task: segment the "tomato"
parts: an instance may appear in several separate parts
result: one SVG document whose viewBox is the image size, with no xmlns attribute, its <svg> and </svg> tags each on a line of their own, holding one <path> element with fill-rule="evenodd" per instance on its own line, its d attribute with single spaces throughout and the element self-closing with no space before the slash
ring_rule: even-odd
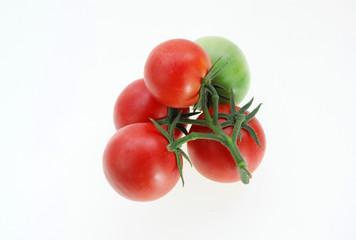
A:
<svg viewBox="0 0 356 240">
<path fill-rule="evenodd" d="M 219 94 L 229 98 L 230 96 L 230 89 L 232 89 L 234 93 L 235 103 L 237 105 L 243 100 L 247 93 L 249 89 L 250 83 L 250 76 L 249 67 L 246 59 L 243 53 L 236 44 L 229 40 L 225 38 L 214 36 L 207 36 L 194 41 L 204 48 L 209 55 L 213 64 L 221 57 L 221 59 L 216 66 L 219 67 L 226 63 L 228 63 L 219 73 L 212 81 L 212 84 L 216 84 L 224 87 L 227 91 L 217 89 Z M 220 103 L 228 103 L 228 101 L 220 98 Z"/>
<path fill-rule="evenodd" d="M 138 79 L 127 86 L 120 94 L 116 101 L 114 108 L 114 120 L 115 128 L 118 129 L 124 126 L 135 123 L 144 122 L 150 122 L 149 118 L 154 118 L 152 119 L 158 120 L 166 117 L 168 112 L 168 107 L 158 102 L 149 92 L 146 87 L 143 79 Z"/>
<path fill-rule="evenodd" d="M 138 201 L 151 201 L 160 198 L 169 192 L 176 184 L 180 177 L 176 159 L 174 153 L 167 150 L 168 141 L 157 129 L 153 124 L 147 123 L 136 123 L 124 127 L 120 129 L 112 136 L 105 149 L 103 157 L 103 167 L 106 178 L 113 189 L 123 196 L 131 200 Z"/>
<path fill-rule="evenodd" d="M 219 142 L 212 140 L 201 139 L 197 140 L 194 140 L 187 143 L 188 154 L 196 170 L 204 176 L 214 181 L 221 182 L 235 182 L 240 180 L 239 173 L 235 162 L 231 154 L 227 148 Z M 240 143 L 239 138 L 236 143 L 241 154 L 247 164 L 247 168 L 251 174 L 260 164 L 264 155 L 266 144 L 265 134 L 262 127 L 257 119 L 255 117 L 247 124 L 254 129 L 259 139 L 261 147 L 255 142 L 251 136 L 245 129 L 241 129 L 242 139 Z M 192 125 L 190 132 L 210 133 L 210 128 L 196 125 Z M 230 114 L 230 105 L 219 105 L 219 113 L 226 113 Z M 224 133 L 231 136 L 233 129 L 231 126 L 223 128 Z M 197 119 L 204 119 L 203 113 Z M 221 123 L 227 120 L 224 119 L 219 119 L 220 124 Z M 212 109 L 209 109 L 210 113 L 212 114 Z M 241 108 L 236 107 L 237 110 Z"/>
<path fill-rule="evenodd" d="M 150 119 L 159 120 L 167 117 L 168 113 L 168 107 L 158 102 L 147 89 L 143 79 L 138 79 L 130 84 L 121 92 L 116 101 L 114 108 L 114 122 L 116 130 L 120 129 L 120 128 L 130 124 L 144 122 L 151 122 Z M 175 130 L 175 136 L 176 138 L 182 135 L 182 134 L 179 130 Z M 185 109 L 179 109 L 184 113 L 188 113 L 190 108 L 183 108 Z"/>
<path fill-rule="evenodd" d="M 202 47 L 191 41 L 183 39 L 173 39 L 162 43 L 155 47 L 148 56 L 144 69 L 144 77 L 147 88 L 158 101 L 167 106 L 175 108 L 182 108 L 194 105 L 198 100 L 202 80 L 206 75 L 211 66 L 211 62 L 209 57 Z"/>
</svg>

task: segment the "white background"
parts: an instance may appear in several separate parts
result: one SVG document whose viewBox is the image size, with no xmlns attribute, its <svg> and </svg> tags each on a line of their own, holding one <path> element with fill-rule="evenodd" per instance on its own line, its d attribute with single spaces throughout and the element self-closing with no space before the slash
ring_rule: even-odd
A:
<svg viewBox="0 0 356 240">
<path fill-rule="evenodd" d="M 88 0 L 20 1 L 0 0 L 0 239 L 194 239 L 356 239 L 356 162 L 355 138 L 356 134 L 356 78 L 356 1 L 318 1 L 228 1 L 224 0 L 141 1 Z M 268 143 L 265 157 L 249 185 L 237 184 L 218 184 L 205 179 L 186 164 L 184 170 L 186 184 L 183 189 L 179 182 L 173 191 L 160 200 L 148 203 L 130 202 L 114 192 L 106 181 L 102 169 L 102 154 L 107 141 L 114 132 L 112 112 L 116 97 L 127 84 L 143 76 L 143 67 L 148 53 L 159 43 L 172 38 L 184 38 L 193 40 L 206 35 L 223 36 L 235 42 L 245 53 L 251 69 L 251 88 L 245 102 L 254 95 L 256 103 L 263 102 L 258 118 L 264 127 Z"/>
</svg>

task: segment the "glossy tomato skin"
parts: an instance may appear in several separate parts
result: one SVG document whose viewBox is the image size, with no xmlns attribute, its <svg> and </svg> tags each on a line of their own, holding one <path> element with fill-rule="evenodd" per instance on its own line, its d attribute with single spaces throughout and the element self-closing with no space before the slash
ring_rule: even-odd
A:
<svg viewBox="0 0 356 240">
<path fill-rule="evenodd" d="M 221 66 L 227 62 L 228 63 L 219 73 L 213 80 L 212 83 L 219 85 L 223 87 L 228 90 L 232 89 L 234 93 L 235 105 L 237 105 L 243 100 L 247 93 L 249 89 L 250 83 L 250 72 L 248 64 L 245 56 L 239 47 L 234 43 L 228 39 L 222 37 L 214 36 L 207 36 L 196 40 L 195 42 L 202 46 L 209 55 L 213 64 L 221 57 L 221 59 L 217 65 L 217 67 Z M 218 89 L 218 92 L 226 97 L 230 98 L 230 91 L 227 92 L 223 90 Z M 220 98 L 220 103 L 230 103 L 224 99 Z"/>
<path fill-rule="evenodd" d="M 198 100 L 202 80 L 206 75 L 211 66 L 210 58 L 203 48 L 191 41 L 183 39 L 174 39 L 161 43 L 152 50 L 147 59 L 144 70 L 144 77 L 147 88 L 158 101 L 167 106 L 175 108 L 182 108 L 194 105 Z"/>
<path fill-rule="evenodd" d="M 127 125 L 135 123 L 150 122 L 150 117 L 156 121 L 164 118 L 168 116 L 168 107 L 162 104 L 156 100 L 148 90 L 143 79 L 143 77 L 129 84 L 120 94 L 117 99 L 115 103 L 113 116 L 115 128 L 117 130 Z M 181 137 L 182 132 L 176 129 L 175 132 L 175 138 Z M 183 109 L 178 109 L 184 113 L 188 113 L 190 108 L 185 108 Z M 161 127 L 166 128 L 165 125 Z"/>
<path fill-rule="evenodd" d="M 149 118 L 153 118 L 154 120 L 158 120 L 166 117 L 168 112 L 168 107 L 158 102 L 147 89 L 145 84 L 143 78 L 135 81 L 129 84 L 120 94 L 117 99 L 115 103 L 114 110 L 114 122 L 116 130 L 120 129 L 120 128 L 130 124 L 142 122 L 150 122 Z"/>
<path fill-rule="evenodd" d="M 189 156 L 196 170 L 204 176 L 211 180 L 226 183 L 239 181 L 240 179 L 239 173 L 235 162 L 228 149 L 219 142 L 212 140 L 198 139 L 200 140 L 189 141 L 187 145 Z M 260 148 L 248 132 L 244 129 L 241 130 L 242 136 L 242 141 L 237 140 L 237 145 L 240 152 L 247 164 L 247 168 L 251 174 L 260 164 L 264 156 L 266 145 L 266 138 L 262 126 L 256 118 L 254 118 L 248 123 L 256 132 L 260 142 L 261 146 Z M 199 132 L 206 133 L 210 132 L 210 128 L 194 125 L 190 128 L 190 132 Z M 230 105 L 219 105 L 219 113 L 230 113 Z M 226 127 L 222 130 L 227 134 L 231 136 L 234 127 Z M 203 114 L 198 117 L 198 119 L 204 119 Z M 225 119 L 219 119 L 219 123 L 226 121 Z M 210 109 L 210 113 L 212 114 L 212 109 Z M 237 111 L 240 107 L 236 107 Z"/>
<path fill-rule="evenodd" d="M 176 184 L 179 179 L 179 173 L 174 152 L 169 152 L 166 148 L 168 142 L 164 136 L 159 132 L 153 124 L 147 123 L 136 123 L 124 127 L 120 129 L 112 136 L 105 149 L 103 156 L 103 167 L 106 178 L 115 191 L 121 195 L 131 200 L 138 201 L 153 201 L 167 194 Z"/>
</svg>

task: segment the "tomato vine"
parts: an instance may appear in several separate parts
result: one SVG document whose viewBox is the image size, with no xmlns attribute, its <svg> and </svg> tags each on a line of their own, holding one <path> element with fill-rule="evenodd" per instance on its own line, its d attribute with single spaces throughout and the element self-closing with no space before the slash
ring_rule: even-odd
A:
<svg viewBox="0 0 356 240">
<path fill-rule="evenodd" d="M 244 98 L 249 88 L 250 78 L 248 64 L 241 50 L 232 42 L 224 38 L 210 36 L 199 39 L 195 42 L 185 39 L 173 39 L 163 42 L 155 47 L 148 56 L 144 68 L 144 76 L 128 85 L 117 98 L 114 109 L 114 123 L 116 131 L 106 145 L 103 156 L 103 168 L 106 179 L 115 191 L 126 198 L 137 201 L 150 201 L 160 198 L 169 192 L 181 178 L 184 187 L 183 168 L 183 157 L 203 176 L 213 181 L 227 183 L 241 180 L 245 185 L 250 182 L 251 175 L 261 162 L 265 153 L 266 141 L 262 126 L 255 117 L 261 106 L 260 103 L 252 112 L 247 111 L 252 106 L 253 98 L 241 108 L 237 106 Z M 181 147 L 187 142 L 187 154 Z"/>
<path fill-rule="evenodd" d="M 235 162 L 241 178 L 241 180 L 244 184 L 248 184 L 252 176 L 248 170 L 246 162 L 243 158 L 236 144 L 238 138 L 241 142 L 241 128 L 247 130 L 254 140 L 260 146 L 259 140 L 253 128 L 248 125 L 248 123 L 257 113 L 261 105 L 260 103 L 250 114 L 245 115 L 245 111 L 252 105 L 253 98 L 245 105 L 237 111 L 235 108 L 235 104 L 233 90 L 230 94 L 230 102 L 231 114 L 218 113 L 219 101 L 220 97 L 215 88 L 220 87 L 211 85 L 211 81 L 221 70 L 226 64 L 214 71 L 217 61 L 212 67 L 203 81 L 200 91 L 199 99 L 193 108 L 194 112 L 186 114 L 177 113 L 177 109 L 170 108 L 168 117 L 157 122 L 152 119 L 151 120 L 162 134 L 166 137 L 169 142 L 167 149 L 175 153 L 178 167 L 182 182 L 184 184 L 180 154 L 191 164 L 191 162 L 188 156 L 181 148 L 183 144 L 189 141 L 200 139 L 207 139 L 217 141 L 224 145 L 230 152 Z M 193 132 L 188 134 L 182 124 L 191 124 L 205 126 L 211 129 L 211 133 L 201 133 Z M 176 127 L 184 132 L 186 136 L 175 140 L 173 136 L 173 131 Z M 199 108 L 202 110 L 204 115 L 205 120 L 190 119 L 189 117 L 201 112 L 195 111 Z M 233 126 L 233 131 L 231 136 L 230 136 L 223 132 L 223 127 Z M 213 114 L 210 116 L 209 109 L 209 101 L 210 97 L 212 102 Z M 220 118 L 224 118 L 228 120 L 220 124 L 218 120 Z M 168 125 L 168 131 L 166 131 L 159 125 Z"/>
</svg>

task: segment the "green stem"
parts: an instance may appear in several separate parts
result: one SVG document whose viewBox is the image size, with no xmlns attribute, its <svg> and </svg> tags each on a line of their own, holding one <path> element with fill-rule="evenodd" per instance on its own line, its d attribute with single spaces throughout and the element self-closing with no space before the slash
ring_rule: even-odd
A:
<svg viewBox="0 0 356 240">
<path fill-rule="evenodd" d="M 218 109 L 219 97 L 217 92 L 213 86 L 211 84 L 207 83 L 208 84 L 203 84 L 202 87 L 207 89 L 212 95 L 213 105 L 213 117 L 211 117 L 207 106 L 207 94 L 204 89 L 203 96 L 203 111 L 206 122 L 207 120 L 208 125 L 215 133 L 220 135 L 223 134 L 223 130 L 218 122 Z"/>
<path fill-rule="evenodd" d="M 241 129 L 242 124 L 245 119 L 245 114 L 238 114 L 237 117 L 233 132 L 231 137 L 224 133 L 221 126 L 218 121 L 218 111 L 219 97 L 217 92 L 215 88 L 209 83 L 205 83 L 202 87 L 203 87 L 212 94 L 213 106 L 213 116 L 211 117 L 207 107 L 207 93 L 204 89 L 203 94 L 203 111 L 206 122 L 208 126 L 212 129 L 215 134 L 196 135 L 205 139 L 209 139 L 218 141 L 228 148 L 230 152 L 233 157 L 239 171 L 241 180 L 243 183 L 248 184 L 251 177 L 253 176 L 248 172 L 246 163 L 241 154 L 237 146 L 237 138 L 239 133 Z M 231 108 L 235 108 L 234 109 L 236 113 L 234 102 L 233 100 L 234 98 L 232 94 L 231 99 L 232 99 Z M 190 141 L 186 139 L 182 141 Z"/>
<path fill-rule="evenodd" d="M 183 118 L 179 120 L 179 123 L 188 124 L 198 125 L 203 126 L 207 126 L 207 127 L 209 126 L 207 122 L 205 120 L 201 120 L 191 119 Z"/>
<path fill-rule="evenodd" d="M 193 132 L 188 135 L 179 139 L 176 140 L 168 145 L 167 144 L 167 149 L 170 151 L 174 151 L 180 147 L 185 143 L 189 141 L 200 139 L 205 139 L 217 141 L 221 143 L 226 147 L 228 148 L 235 162 L 237 167 L 240 174 L 241 181 L 245 184 L 249 184 L 249 178 L 251 178 L 251 174 L 248 172 L 246 163 L 243 158 L 236 144 L 231 137 L 225 134 L 221 135 L 220 134 L 202 133 Z"/>
<path fill-rule="evenodd" d="M 238 135 L 241 129 L 241 126 L 243 122 L 245 119 L 245 115 L 243 114 L 238 114 L 237 117 L 236 122 L 234 126 L 233 132 L 231 137 L 234 142 L 238 141 L 237 140 Z"/>
<path fill-rule="evenodd" d="M 205 90 L 204 90 L 203 93 L 202 103 L 203 107 L 203 111 L 204 117 L 210 127 L 215 127 L 214 126 L 214 125 L 208 109 L 207 102 L 207 94 Z M 202 88 L 204 88 L 205 89 L 206 85 L 205 83 L 203 86 L 202 84 Z M 212 128 L 213 132 L 215 130 Z"/>
<path fill-rule="evenodd" d="M 231 154 L 234 159 L 238 170 L 240 174 L 240 178 L 241 180 L 244 184 L 248 184 L 250 181 L 251 175 L 247 169 L 247 165 L 240 152 L 239 149 L 236 144 L 236 140 L 235 140 L 231 137 L 225 134 L 224 136 L 226 140 L 221 142 L 223 144 L 228 148 Z"/>
<path fill-rule="evenodd" d="M 185 118 L 180 118 L 178 121 L 178 123 L 187 124 L 197 125 L 209 127 L 209 124 L 204 120 L 193 119 Z M 168 117 L 157 121 L 156 122 L 160 125 L 166 125 L 170 124 L 170 119 L 169 121 Z"/>
<path fill-rule="evenodd" d="M 240 152 L 237 147 L 236 142 L 230 141 L 229 142 L 227 146 L 226 144 L 226 146 L 230 151 L 234 159 L 236 164 L 239 171 L 241 181 L 245 184 L 247 184 L 249 183 L 249 179 L 252 177 L 250 173 L 249 173 L 247 169 L 247 165 Z"/>
<path fill-rule="evenodd" d="M 173 142 L 167 146 L 167 150 L 172 151 L 180 147 L 185 143 L 189 141 L 200 139 L 205 139 L 217 141 L 221 143 L 225 146 L 230 150 L 232 155 L 234 158 L 238 168 L 246 167 L 246 162 L 244 161 L 242 156 L 237 147 L 236 142 L 233 142 L 231 137 L 225 134 L 223 135 L 219 135 L 207 133 L 203 133 L 193 132 L 188 135 L 178 139 Z"/>
<path fill-rule="evenodd" d="M 228 144 L 223 136 L 209 133 L 203 133 L 193 132 L 181 138 L 177 139 L 173 142 L 168 145 L 167 148 L 169 151 L 173 151 L 181 146 L 185 143 L 189 141 L 200 139 L 206 139 L 218 141 L 224 144 Z"/>
<path fill-rule="evenodd" d="M 223 142 L 222 142 L 230 151 L 235 161 L 238 168 L 246 167 L 246 162 L 244 161 L 242 156 L 237 147 L 236 142 L 234 142 L 230 136 L 226 135 L 225 136 L 226 140 Z"/>
<path fill-rule="evenodd" d="M 218 122 L 218 105 L 219 97 L 217 92 L 213 86 L 209 83 L 205 83 L 202 87 L 206 88 L 212 95 L 213 105 L 213 116 L 211 117 L 207 107 L 207 93 L 204 89 L 203 96 L 203 112 L 208 125 L 213 130 L 215 134 L 201 135 L 202 137 L 218 141 L 228 148 L 237 166 L 238 170 L 240 174 L 241 181 L 245 184 L 249 184 L 249 179 L 253 176 L 248 172 L 246 163 L 241 154 L 237 146 L 237 138 L 239 133 L 241 129 L 241 125 L 245 119 L 245 114 L 238 115 L 235 123 L 233 132 L 231 137 L 223 132 L 221 125 Z M 235 109 L 234 101 L 230 107 Z M 232 99 L 233 101 L 233 94 Z"/>
<path fill-rule="evenodd" d="M 218 109 L 219 97 L 217 92 L 215 88 L 210 84 L 205 84 L 205 86 L 210 93 L 212 94 L 213 106 L 213 123 L 216 127 L 218 124 Z"/>
</svg>

